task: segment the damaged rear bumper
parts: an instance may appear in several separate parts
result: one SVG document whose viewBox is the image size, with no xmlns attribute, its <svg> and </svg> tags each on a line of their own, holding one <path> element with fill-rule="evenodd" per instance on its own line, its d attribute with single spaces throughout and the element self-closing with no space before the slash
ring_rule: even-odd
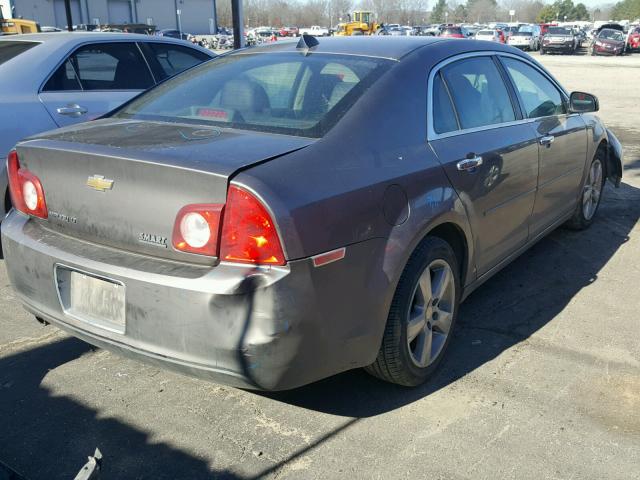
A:
<svg viewBox="0 0 640 480">
<path fill-rule="evenodd" d="M 216 382 L 252 389 L 277 390 L 293 388 L 349 369 L 367 365 L 375 359 L 385 322 L 388 300 L 381 290 L 389 291 L 386 276 L 373 272 L 372 260 L 384 247 L 384 242 L 376 239 L 349 247 L 344 260 L 316 269 L 310 259 L 295 260 L 284 267 L 259 268 L 223 263 L 213 268 L 174 262 L 116 250 L 60 235 L 14 211 L 2 223 L 2 238 L 10 282 L 27 310 L 87 342 L 132 358 Z M 60 298 L 60 284 L 55 273 L 61 268 L 75 270 L 119 282 L 126 287 L 126 326 L 122 332 L 116 332 L 69 314 Z"/>
</svg>

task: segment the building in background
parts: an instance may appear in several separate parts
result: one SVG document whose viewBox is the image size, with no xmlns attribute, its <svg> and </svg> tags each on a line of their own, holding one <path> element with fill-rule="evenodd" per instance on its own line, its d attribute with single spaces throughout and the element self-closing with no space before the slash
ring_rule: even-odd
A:
<svg viewBox="0 0 640 480">
<path fill-rule="evenodd" d="M 214 33 L 215 17 L 215 0 L 71 0 L 72 19 L 74 24 L 114 24 L 137 23 L 156 25 L 158 29 L 171 28 L 180 29 L 184 32 L 196 34 L 209 34 Z M 42 26 L 56 26 L 60 28 L 66 28 L 66 20 L 64 0 L 0 0 L 0 4 L 12 8 L 13 16 L 35 20 Z M 3 8 L 4 15 L 8 16 L 9 9 Z"/>
</svg>

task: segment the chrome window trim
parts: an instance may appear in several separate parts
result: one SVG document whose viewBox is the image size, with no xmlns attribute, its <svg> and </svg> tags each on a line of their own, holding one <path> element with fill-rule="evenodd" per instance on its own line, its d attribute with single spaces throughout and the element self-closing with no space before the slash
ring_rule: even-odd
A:
<svg viewBox="0 0 640 480">
<path fill-rule="evenodd" d="M 460 60 L 477 57 L 498 57 L 502 56 L 512 58 L 520 61 L 533 68 L 540 73 L 546 78 L 559 90 L 564 101 L 568 100 L 568 95 L 566 91 L 556 80 L 534 63 L 521 56 L 507 52 L 497 51 L 483 51 L 469 52 L 450 57 L 440 62 L 433 67 L 429 73 L 427 86 L 428 90 L 427 103 L 427 141 L 431 141 L 458 136 L 459 135 L 491 130 L 499 128 L 532 123 L 543 117 L 531 118 L 525 118 L 513 121 L 500 123 L 465 129 L 460 129 L 440 134 L 434 131 L 433 106 L 433 95 L 434 79 L 441 69 L 450 64 Z M 568 112 L 557 116 L 560 117 L 566 117 L 575 115 Z"/>
</svg>

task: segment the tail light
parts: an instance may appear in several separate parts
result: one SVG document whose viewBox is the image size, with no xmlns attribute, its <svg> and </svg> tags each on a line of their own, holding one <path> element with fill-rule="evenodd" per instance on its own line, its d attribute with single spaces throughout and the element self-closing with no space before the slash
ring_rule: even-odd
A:
<svg viewBox="0 0 640 480">
<path fill-rule="evenodd" d="M 43 187 L 37 176 L 20 166 L 19 159 L 16 151 L 12 150 L 8 155 L 7 164 L 7 170 L 12 203 L 14 207 L 21 212 L 41 218 L 46 219 L 48 214 Z"/>
<path fill-rule="evenodd" d="M 178 250 L 190 253 L 212 256 L 216 256 L 218 252 L 218 245 L 220 221 L 223 205 L 217 204 L 194 204 L 183 207 L 179 212 L 176 218 L 172 238 L 173 246 Z"/>
<path fill-rule="evenodd" d="M 188 205 L 179 211 L 174 225 L 172 243 L 176 250 L 208 256 L 218 256 L 224 261 L 253 264 L 274 265 L 282 265 L 286 264 L 281 243 L 272 218 L 265 206 L 251 193 L 235 185 L 230 185 L 228 192 L 226 205 L 216 204 L 200 204 Z"/>
<path fill-rule="evenodd" d="M 220 258 L 225 261 L 255 264 L 282 265 L 286 264 L 280 240 L 274 223 L 266 207 L 251 193 L 235 185 L 231 185 L 228 192 L 221 237 Z"/>
</svg>

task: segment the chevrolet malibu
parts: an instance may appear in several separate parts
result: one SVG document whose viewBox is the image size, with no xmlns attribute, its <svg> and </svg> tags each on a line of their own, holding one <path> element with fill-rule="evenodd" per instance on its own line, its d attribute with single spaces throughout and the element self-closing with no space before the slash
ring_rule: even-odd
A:
<svg viewBox="0 0 640 480">
<path fill-rule="evenodd" d="M 584 230 L 594 221 L 607 177 L 617 186 L 621 179 L 621 145 L 592 113 L 598 109 L 597 98 L 583 92 L 568 93 L 543 67 L 515 48 L 483 42 L 421 37 L 321 38 L 303 37 L 299 41 L 234 52 L 165 82 L 128 103 L 107 118 L 35 136 L 19 143 L 7 159 L 14 208 L 1 225 L 9 277 L 18 297 L 35 316 L 93 344 L 132 357 L 211 380 L 247 388 L 273 390 L 292 388 L 360 366 L 384 380 L 411 387 L 424 382 L 441 363 L 451 339 L 461 300 L 533 244 L 561 224 Z"/>
</svg>

